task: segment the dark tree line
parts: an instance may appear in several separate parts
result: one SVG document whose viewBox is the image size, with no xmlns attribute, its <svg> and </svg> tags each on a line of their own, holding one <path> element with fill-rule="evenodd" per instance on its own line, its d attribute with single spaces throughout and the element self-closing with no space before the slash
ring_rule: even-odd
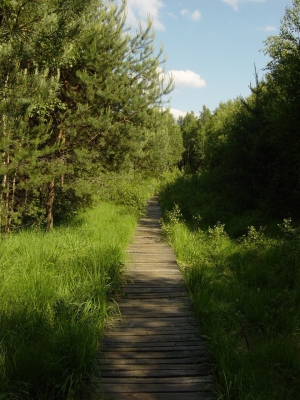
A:
<svg viewBox="0 0 300 400">
<path fill-rule="evenodd" d="M 223 103 L 211 114 L 205 107 L 199 117 L 190 112 L 178 121 L 182 131 L 185 150 L 181 164 L 187 171 L 196 172 L 201 171 L 201 182 L 205 182 L 205 188 L 215 194 L 219 201 L 219 207 L 222 202 L 231 213 L 248 210 L 260 210 L 270 216 L 286 217 L 291 216 L 300 217 L 300 80 L 300 0 L 294 0 L 292 7 L 287 7 L 278 36 L 270 36 L 265 42 L 264 52 L 270 56 L 271 60 L 265 68 L 266 73 L 263 79 L 259 79 L 255 70 L 255 85 L 250 85 L 251 93 L 249 97 Z"/>
<path fill-rule="evenodd" d="M 70 207 L 76 207 L 87 200 L 90 189 L 88 184 L 107 172 L 141 171 L 156 175 L 177 162 L 181 155 L 180 132 L 170 113 L 161 111 L 163 97 L 172 91 L 172 82 L 166 82 L 161 79 L 159 66 L 163 65 L 162 52 L 153 53 L 153 34 L 150 21 L 146 29 L 141 28 L 134 34 L 125 30 L 125 3 L 85 0 L 48 0 L 41 2 L 37 0 L 5 0 L 0 3 L 0 120 L 1 142 L 0 186 L 0 229 L 7 234 L 12 227 L 40 221 L 45 222 L 48 231 L 53 227 L 53 215 Z"/>
</svg>

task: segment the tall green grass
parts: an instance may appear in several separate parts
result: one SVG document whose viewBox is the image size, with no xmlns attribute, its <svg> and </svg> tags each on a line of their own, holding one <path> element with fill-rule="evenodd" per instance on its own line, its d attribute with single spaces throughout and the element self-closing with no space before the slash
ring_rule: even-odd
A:
<svg viewBox="0 0 300 400">
<path fill-rule="evenodd" d="M 0 247 L 0 399 L 20 400 L 33 399 L 73 399 L 79 388 L 97 369 L 95 354 L 105 318 L 113 309 L 108 301 L 117 288 L 119 276 L 125 261 L 125 249 L 134 230 L 137 216 L 120 206 L 105 203 L 89 211 L 78 215 L 70 226 L 58 228 L 48 235 L 38 231 L 24 231 L 1 240 Z"/>
<path fill-rule="evenodd" d="M 232 224 L 230 231 L 235 233 L 233 238 L 226 231 L 226 225 L 218 222 L 210 226 L 201 220 L 201 214 L 205 215 L 205 204 L 200 208 L 181 210 L 180 206 L 173 203 L 173 208 L 165 208 L 163 228 L 166 236 L 174 248 L 199 319 L 203 334 L 207 338 L 216 367 L 217 380 L 220 390 L 220 400 L 293 400 L 300 397 L 300 250 L 300 231 L 288 218 L 281 223 L 276 232 L 272 223 L 272 229 L 241 225 L 235 230 Z M 178 187 L 169 182 L 166 193 L 171 193 L 173 201 L 178 196 L 178 204 L 185 204 L 186 209 L 190 204 L 184 203 Z M 162 205 L 169 205 L 169 200 L 161 189 Z M 183 192 L 185 197 L 194 195 L 193 190 Z M 248 231 L 237 238 L 236 231 Z M 212 203 L 207 204 L 211 211 Z M 190 218 L 185 217 L 190 212 Z"/>
</svg>

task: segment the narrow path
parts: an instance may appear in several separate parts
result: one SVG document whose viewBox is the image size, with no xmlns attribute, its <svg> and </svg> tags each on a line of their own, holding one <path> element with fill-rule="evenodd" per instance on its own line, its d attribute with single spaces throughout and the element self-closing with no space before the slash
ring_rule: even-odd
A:
<svg viewBox="0 0 300 400">
<path fill-rule="evenodd" d="M 161 213 L 157 198 L 155 197 L 148 202 L 146 218 L 140 220 L 132 243 L 129 249 L 131 261 L 126 270 L 126 275 L 130 283 L 123 288 L 124 296 L 118 300 L 122 317 L 116 319 L 113 328 L 106 329 L 106 335 L 101 347 L 102 380 L 99 384 L 99 391 L 104 394 L 103 399 L 128 400 L 216 400 L 217 396 L 213 393 L 213 379 L 206 346 L 198 331 L 198 326 L 179 270 L 173 250 L 161 241 L 159 220 Z"/>
</svg>

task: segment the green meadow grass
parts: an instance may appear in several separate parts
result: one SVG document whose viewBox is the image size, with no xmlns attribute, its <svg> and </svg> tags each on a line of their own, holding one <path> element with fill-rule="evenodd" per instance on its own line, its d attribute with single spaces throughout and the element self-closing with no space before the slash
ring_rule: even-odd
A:
<svg viewBox="0 0 300 400">
<path fill-rule="evenodd" d="M 293 227 L 291 221 L 285 220 L 277 237 L 267 235 L 265 230 L 249 227 L 248 234 L 236 239 L 229 238 L 225 230 L 225 226 L 219 223 L 209 229 L 200 229 L 196 220 L 188 223 L 183 219 L 179 207 L 175 205 L 172 211 L 166 213 L 163 225 L 165 234 L 174 248 L 194 305 L 204 336 L 207 338 L 216 367 L 216 374 L 220 392 L 220 399 L 229 400 L 294 400 L 300 397 L 300 277 L 299 269 L 300 259 L 300 238 L 299 231 Z"/>
<path fill-rule="evenodd" d="M 95 356 L 98 343 L 101 338 L 104 319 L 115 310 L 109 300 L 116 289 L 125 259 L 125 249 L 134 230 L 136 222 L 136 215 L 117 205 L 102 203 L 101 205 L 78 216 L 70 226 L 57 228 L 49 234 L 36 231 L 24 231 L 1 240 L 0 247 L 0 399 L 73 399 L 79 388 L 98 368 Z"/>
</svg>

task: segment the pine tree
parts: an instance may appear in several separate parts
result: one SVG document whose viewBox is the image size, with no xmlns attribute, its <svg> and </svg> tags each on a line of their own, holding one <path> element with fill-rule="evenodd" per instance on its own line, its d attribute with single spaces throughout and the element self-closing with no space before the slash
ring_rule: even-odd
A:
<svg viewBox="0 0 300 400">
<path fill-rule="evenodd" d="M 92 0 L 48 0 L 41 2 L 37 0 L 26 2 L 7 0 L 0 8 L 0 87 L 1 93 L 0 106 L 2 117 L 2 152 L 0 205 L 2 220 L 1 224 L 7 233 L 13 217 L 17 223 L 19 218 L 46 217 L 46 230 L 52 230 L 56 195 L 59 190 L 61 203 L 64 191 L 79 192 L 81 181 L 92 180 L 102 172 L 130 170 L 139 166 L 139 160 L 152 157 L 146 145 L 153 136 L 150 127 L 154 108 L 161 107 L 163 96 L 172 90 L 172 82 L 165 84 L 161 78 L 159 66 L 162 62 L 160 50 L 155 56 L 153 46 L 153 34 L 150 21 L 145 31 L 141 27 L 134 36 L 125 31 L 125 1 L 119 7 L 117 2 L 100 2 Z M 87 193 L 86 185 L 80 195 Z"/>
</svg>

